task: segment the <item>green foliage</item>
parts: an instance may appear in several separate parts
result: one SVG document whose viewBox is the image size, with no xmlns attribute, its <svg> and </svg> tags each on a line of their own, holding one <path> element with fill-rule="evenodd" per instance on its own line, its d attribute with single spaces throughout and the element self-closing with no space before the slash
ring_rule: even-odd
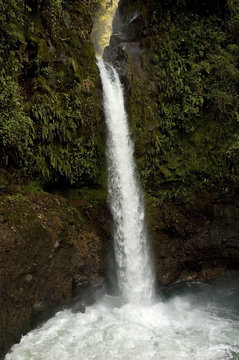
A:
<svg viewBox="0 0 239 360">
<path fill-rule="evenodd" d="M 195 18 L 193 21 L 185 16 L 178 16 L 177 22 L 172 23 L 169 16 L 164 22 L 159 24 L 156 21 L 152 26 L 152 32 L 160 33 L 159 46 L 155 48 L 155 53 L 153 57 L 154 72 L 159 91 L 159 98 L 160 110 L 159 114 L 162 119 L 162 130 L 170 134 L 175 129 L 181 129 L 188 133 L 193 132 L 204 112 L 207 109 L 212 112 L 218 112 L 225 115 L 229 114 L 229 122 L 236 116 L 235 109 L 237 102 L 236 89 L 239 73 L 237 66 L 237 57 L 231 53 L 231 48 L 229 43 L 227 48 L 224 47 L 227 40 L 227 34 L 222 32 L 221 26 L 214 17 L 210 18 Z M 234 52 L 238 51 L 234 43 Z"/>
<path fill-rule="evenodd" d="M 0 148 L 3 149 L 1 161 L 2 166 L 7 165 L 9 161 L 9 157 L 13 157 L 18 160 L 19 160 L 18 156 L 25 156 L 25 151 L 27 151 L 28 146 L 32 145 L 33 126 L 31 118 L 24 113 L 22 99 L 19 93 L 19 87 L 17 82 L 13 80 L 11 76 L 6 76 L 3 70 L 0 76 Z"/>
<path fill-rule="evenodd" d="M 45 19 L 50 30 L 52 36 L 56 36 L 56 32 L 58 27 L 59 22 L 61 21 L 62 11 L 62 0 L 47 0 L 43 2 L 42 3 L 44 14 Z"/>
<path fill-rule="evenodd" d="M 229 147 L 226 152 L 226 156 L 228 164 L 228 166 L 230 169 L 232 174 L 235 179 L 238 179 L 239 173 L 238 168 L 239 170 L 239 134 L 234 134 L 231 145 Z"/>
<path fill-rule="evenodd" d="M 201 183 L 206 180 L 217 181 L 221 178 L 236 177 L 237 160 L 238 114 L 239 49 L 238 40 L 238 17 L 239 1 L 235 0 L 228 4 L 228 16 L 225 18 L 216 2 L 208 4 L 208 9 L 192 8 L 189 2 L 156 2 L 152 13 L 142 11 L 145 21 L 148 25 L 144 33 L 143 48 L 148 50 L 143 54 L 143 66 L 148 75 L 148 90 L 145 86 L 145 80 L 139 80 L 132 65 L 130 108 L 132 123 L 132 130 L 135 135 L 136 151 L 142 179 L 148 192 L 156 192 L 160 187 L 159 199 L 165 193 L 165 199 L 177 197 L 177 188 L 181 189 Z"/>
<path fill-rule="evenodd" d="M 102 123 L 102 112 L 97 91 L 100 82 L 94 56 L 94 51 L 89 36 L 91 24 L 92 11 L 97 2 L 85 3 L 81 1 L 43 0 L 34 1 L 26 0 L 10 0 L 0 4 L 0 70 L 0 134 L 1 166 L 20 168 L 24 174 L 33 178 L 38 176 L 43 183 L 60 182 L 75 184 L 81 184 L 96 183 L 100 181 L 100 168 L 103 163 L 101 131 Z"/>
</svg>

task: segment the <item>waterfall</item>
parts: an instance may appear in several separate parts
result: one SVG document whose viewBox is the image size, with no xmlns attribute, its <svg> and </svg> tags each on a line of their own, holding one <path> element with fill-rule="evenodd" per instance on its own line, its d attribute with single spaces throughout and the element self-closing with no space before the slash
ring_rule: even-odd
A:
<svg viewBox="0 0 239 360">
<path fill-rule="evenodd" d="M 239 317 L 238 302 L 239 296 L 237 272 L 232 279 L 230 274 L 219 282 L 205 283 L 177 284 L 173 287 L 163 289 L 165 301 L 154 302 L 154 277 L 151 267 L 145 227 L 143 202 L 137 182 L 133 154 L 133 145 L 130 139 L 126 113 L 124 105 L 123 90 L 119 77 L 114 68 L 98 59 L 98 64 L 103 86 L 105 117 L 108 131 L 107 144 L 109 197 L 114 221 L 115 256 L 117 261 L 119 285 L 124 301 L 123 305 L 119 298 L 106 294 L 92 305 L 87 306 L 84 313 L 72 311 L 68 309 L 59 312 L 46 323 L 24 336 L 19 344 L 14 345 L 10 352 L 6 355 L 5 360 L 109 360 L 203 360 L 239 360 Z"/>
<path fill-rule="evenodd" d="M 97 62 L 100 72 L 102 82 L 104 98 L 104 107 L 107 129 L 107 149 L 108 171 L 108 189 L 111 209 L 114 221 L 114 238 L 115 254 L 117 265 L 117 272 L 120 290 L 125 301 L 131 303 L 151 303 L 154 295 L 154 278 L 151 266 L 145 224 L 144 207 L 142 197 L 137 183 L 133 153 L 133 145 L 130 138 L 126 112 L 124 103 L 123 88 L 120 82 L 119 77 L 115 69 L 98 58 Z"/>
<path fill-rule="evenodd" d="M 130 137 L 126 111 L 125 110 L 123 88 L 116 70 L 98 58 L 97 63 L 99 68 L 103 87 L 104 107 L 107 129 L 108 188 L 110 204 L 114 222 L 114 231 L 115 253 L 119 286 L 124 302 L 119 297 L 106 294 L 93 304 L 87 306 L 84 313 L 72 311 L 68 309 L 59 312 L 51 319 L 41 326 L 24 336 L 19 344 L 14 345 L 10 352 L 6 355 L 5 360 L 94 360 L 163 360 L 221 360 L 238 359 L 239 351 L 238 335 L 239 331 L 238 288 L 238 273 L 233 280 L 231 273 L 219 282 L 208 283 L 177 284 L 173 287 L 162 289 L 164 301 L 154 301 L 154 273 L 151 266 L 145 223 L 143 198 L 138 185 L 133 155 L 133 145 Z M 119 1 L 113 0 L 114 5 Z"/>
</svg>

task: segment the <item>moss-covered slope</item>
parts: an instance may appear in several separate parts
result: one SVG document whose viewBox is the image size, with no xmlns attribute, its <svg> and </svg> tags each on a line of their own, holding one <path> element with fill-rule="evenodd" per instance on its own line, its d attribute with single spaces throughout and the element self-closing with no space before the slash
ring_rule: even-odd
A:
<svg viewBox="0 0 239 360">
<path fill-rule="evenodd" d="M 102 147 L 102 113 L 99 94 L 100 82 L 95 61 L 94 50 L 90 40 L 90 34 L 92 27 L 92 16 L 98 1 L 28 0 L 10 0 L 0 2 L 0 86 L 1 90 L 0 101 L 0 149 L 1 153 L 0 166 L 6 168 L 21 168 L 22 174 L 35 178 L 41 179 L 43 183 L 52 182 L 61 182 L 75 184 L 99 183 L 104 151 Z"/>
<path fill-rule="evenodd" d="M 239 229 L 237 225 L 239 184 L 238 160 L 239 148 L 239 129 L 238 125 L 239 53 L 238 33 L 239 23 L 239 1 L 207 1 L 192 0 L 164 1 L 120 0 L 118 17 L 114 23 L 115 33 L 112 37 L 110 47 L 105 50 L 105 57 L 114 63 L 121 73 L 126 91 L 126 98 L 132 135 L 135 143 L 135 154 L 138 165 L 139 173 L 146 195 L 146 208 L 150 225 L 157 270 L 159 280 L 168 283 L 180 277 L 203 276 L 220 268 L 239 266 L 239 244 L 238 240 Z"/>
<path fill-rule="evenodd" d="M 104 205 L 105 199 L 102 194 L 93 191 L 93 193 L 87 192 L 87 198 L 82 194 L 71 194 L 71 202 L 60 196 L 43 193 L 28 195 L 6 195 L 0 197 L 0 321 L 1 325 L 0 332 L 0 358 L 9 348 L 13 344 L 19 341 L 22 335 L 31 330 L 40 323 L 53 315 L 56 309 L 61 309 L 70 302 L 73 297 L 78 296 L 80 292 L 85 291 L 85 304 L 90 292 L 102 284 L 105 275 L 106 249 L 109 236 L 108 225 L 106 219 L 107 211 Z M 79 304 L 75 311 L 84 310 Z"/>
<path fill-rule="evenodd" d="M 117 47 L 124 46 L 124 53 L 119 64 L 125 66 L 129 99 L 128 106 L 132 130 L 136 145 L 136 154 L 140 170 L 140 174 L 148 193 L 157 198 L 186 196 L 187 190 L 195 185 L 211 182 L 217 183 L 223 180 L 231 184 L 239 181 L 238 164 L 239 135 L 238 124 L 238 96 L 239 74 L 238 17 L 239 1 L 217 1 L 206 3 L 199 1 L 146 1 L 127 1 L 121 0 L 120 5 L 121 20 L 123 24 L 120 30 L 122 40 L 118 42 L 113 51 L 113 60 L 117 65 Z M 224 190 L 228 191 L 226 185 Z"/>
<path fill-rule="evenodd" d="M 105 271 L 105 241 L 108 236 L 104 215 L 105 211 L 105 193 L 101 190 L 93 190 L 92 194 L 89 189 L 103 183 L 104 169 L 103 123 L 100 81 L 95 59 L 94 49 L 90 39 L 92 19 L 98 5 L 98 1 L 68 0 L 9 0 L 0 2 L 0 203 L 0 324 L 0 357 L 25 333 L 54 313 L 57 308 L 68 303 L 81 286 L 92 284 Z M 84 188 L 79 195 L 65 196 L 73 199 L 71 203 L 60 196 L 48 194 L 42 191 L 42 187 L 54 188 L 59 185 L 63 188 L 72 185 Z"/>
</svg>

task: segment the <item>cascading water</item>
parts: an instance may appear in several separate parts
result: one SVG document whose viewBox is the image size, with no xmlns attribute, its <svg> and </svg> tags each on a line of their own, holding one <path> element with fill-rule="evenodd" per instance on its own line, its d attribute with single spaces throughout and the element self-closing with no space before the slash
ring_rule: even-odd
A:
<svg viewBox="0 0 239 360">
<path fill-rule="evenodd" d="M 98 59 L 98 66 L 100 71 L 104 94 L 104 105 L 106 121 L 108 132 L 107 147 L 108 169 L 108 185 L 111 208 L 114 220 L 114 232 L 115 252 L 118 269 L 119 286 L 125 300 L 132 303 L 151 303 L 153 298 L 154 290 L 154 279 L 150 262 L 146 231 L 144 221 L 144 208 L 135 175 L 135 167 L 133 157 L 133 146 L 130 139 L 127 121 L 127 116 L 124 105 L 123 89 L 116 70 L 108 64 L 104 64 L 102 60 Z"/>
<path fill-rule="evenodd" d="M 119 285 L 122 297 L 113 297 L 106 295 L 93 305 L 86 308 L 85 313 L 74 313 L 69 310 L 61 311 L 41 327 L 24 336 L 19 344 L 15 345 L 4 360 L 166 360 L 238 360 L 239 352 L 239 322 L 237 274 L 228 276 L 209 285 L 198 283 L 175 286 L 174 290 L 166 289 L 167 296 L 161 295 L 161 301 L 152 303 L 154 296 L 154 280 L 151 268 L 144 221 L 144 210 L 135 175 L 135 168 L 133 160 L 133 147 L 129 137 L 126 112 L 124 108 L 123 91 L 117 72 L 109 65 L 98 59 L 98 66 L 100 70 L 104 93 L 104 106 L 108 131 L 107 148 L 109 175 L 109 194 L 115 226 L 114 236 L 115 244 L 115 252 L 118 268 Z"/>
</svg>

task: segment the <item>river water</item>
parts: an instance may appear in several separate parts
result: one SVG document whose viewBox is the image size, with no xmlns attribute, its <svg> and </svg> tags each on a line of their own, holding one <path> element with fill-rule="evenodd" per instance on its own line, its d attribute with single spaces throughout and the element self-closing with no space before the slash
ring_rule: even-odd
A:
<svg viewBox="0 0 239 360">
<path fill-rule="evenodd" d="M 136 304 L 124 304 L 120 298 L 106 295 L 95 304 L 87 308 L 85 313 L 74 314 L 69 310 L 60 312 L 40 328 L 33 331 L 24 337 L 19 345 L 15 345 L 12 352 L 6 356 L 6 360 L 118 360 L 239 360 L 239 304 L 238 273 L 231 273 L 220 279 L 204 283 L 199 282 L 182 284 L 178 284 L 160 289 L 160 295 L 151 306 Z"/>
</svg>

